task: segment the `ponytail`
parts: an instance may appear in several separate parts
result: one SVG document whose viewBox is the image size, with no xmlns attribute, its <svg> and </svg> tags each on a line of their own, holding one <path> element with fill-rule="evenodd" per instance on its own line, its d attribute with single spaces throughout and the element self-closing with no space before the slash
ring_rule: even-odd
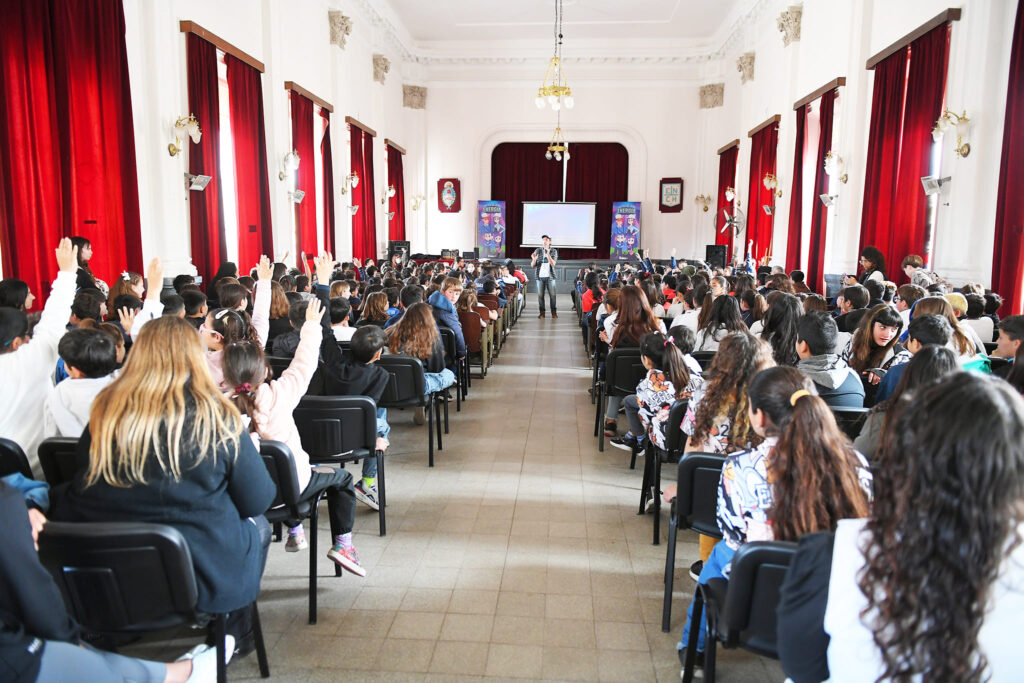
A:
<svg viewBox="0 0 1024 683">
<path fill-rule="evenodd" d="M 778 437 L 770 467 L 774 503 L 768 514 L 775 540 L 794 540 L 807 533 L 825 530 L 834 530 L 839 519 L 865 517 L 868 513 L 868 496 L 861 486 L 858 473 L 862 463 L 845 434 L 839 428 L 829 407 L 817 394 L 813 382 L 798 369 L 787 366 L 779 366 L 762 371 L 752 381 L 748 390 L 751 410 L 761 410 L 767 419 L 767 433 Z"/>
<path fill-rule="evenodd" d="M 659 333 L 652 333 L 645 335 L 641 341 L 640 348 L 641 355 L 649 358 L 655 367 L 665 372 L 667 378 L 674 386 L 677 401 L 684 394 L 690 381 L 690 372 L 685 362 L 683 348 L 693 348 L 693 334 L 691 329 L 678 326 L 671 331 L 681 335 L 681 339 L 677 339 L 671 334 L 667 337 Z"/>
<path fill-rule="evenodd" d="M 242 341 L 225 345 L 222 358 L 222 366 L 225 383 L 233 388 L 230 398 L 242 414 L 250 417 L 249 432 L 258 432 L 258 427 L 255 417 L 258 407 L 256 403 L 256 391 L 261 384 L 272 377 L 264 352 L 260 344 L 249 341 Z"/>
</svg>

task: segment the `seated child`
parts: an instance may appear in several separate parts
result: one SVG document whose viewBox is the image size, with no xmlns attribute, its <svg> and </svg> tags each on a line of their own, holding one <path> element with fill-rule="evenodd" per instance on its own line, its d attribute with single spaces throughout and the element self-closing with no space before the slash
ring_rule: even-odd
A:
<svg viewBox="0 0 1024 683">
<path fill-rule="evenodd" d="M 88 423 L 92 403 L 97 394 L 114 380 L 112 373 L 117 366 L 117 348 L 109 335 L 97 329 L 76 329 L 65 334 L 58 344 L 58 353 L 63 360 L 68 373 L 68 379 L 60 383 L 48 397 L 44 405 L 44 438 L 57 436 L 78 438 Z"/>
<path fill-rule="evenodd" d="M 180 295 L 183 301 L 185 310 L 185 319 L 191 324 L 198 329 L 205 319 L 209 310 L 206 295 L 200 291 L 196 290 L 185 290 Z"/>
<path fill-rule="evenodd" d="M 161 302 L 163 305 L 163 316 L 170 316 L 182 318 L 186 318 L 184 299 L 178 294 L 161 295 Z"/>
<path fill-rule="evenodd" d="M 336 340 L 340 342 L 345 342 L 350 341 L 356 330 L 349 323 L 351 315 L 351 306 L 347 297 L 341 296 L 337 296 L 330 299 L 330 326 Z"/>
<path fill-rule="evenodd" d="M 293 360 L 279 378 L 267 381 L 269 376 L 263 349 L 258 343 L 246 342 L 233 343 L 225 348 L 222 365 L 226 384 L 234 387 L 231 398 L 242 414 L 249 417 L 248 432 L 263 438 L 283 442 L 289 447 L 295 460 L 301 499 L 311 501 L 326 490 L 333 546 L 326 555 L 343 568 L 360 576 L 366 576 L 352 543 L 355 501 L 351 475 L 343 468 L 324 467 L 312 470 L 292 415 L 294 410 L 305 393 L 318 364 L 318 354 L 323 334 L 320 322 L 323 310 L 319 301 L 313 298 L 304 309 L 305 319 L 300 330 L 300 340 Z M 290 553 L 308 548 L 300 520 L 291 520 L 285 549 Z"/>
</svg>

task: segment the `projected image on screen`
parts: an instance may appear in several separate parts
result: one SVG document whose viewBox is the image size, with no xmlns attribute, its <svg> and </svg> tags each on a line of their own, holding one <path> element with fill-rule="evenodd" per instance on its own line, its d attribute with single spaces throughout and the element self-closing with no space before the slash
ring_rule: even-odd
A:
<svg viewBox="0 0 1024 683">
<path fill-rule="evenodd" d="M 596 249 L 594 237 L 596 208 L 596 203 L 524 202 L 523 207 L 522 247 L 534 247 L 542 245 L 541 235 L 549 235 L 554 246 Z"/>
</svg>

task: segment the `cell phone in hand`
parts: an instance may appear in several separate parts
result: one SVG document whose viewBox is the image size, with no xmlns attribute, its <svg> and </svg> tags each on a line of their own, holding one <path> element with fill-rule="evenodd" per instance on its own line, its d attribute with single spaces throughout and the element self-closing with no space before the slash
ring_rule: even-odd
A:
<svg viewBox="0 0 1024 683">
<path fill-rule="evenodd" d="M 887 369 L 880 368 L 874 367 L 876 368 L 870 368 L 864 371 L 863 374 L 874 374 L 880 379 L 884 378 L 887 373 Z"/>
</svg>

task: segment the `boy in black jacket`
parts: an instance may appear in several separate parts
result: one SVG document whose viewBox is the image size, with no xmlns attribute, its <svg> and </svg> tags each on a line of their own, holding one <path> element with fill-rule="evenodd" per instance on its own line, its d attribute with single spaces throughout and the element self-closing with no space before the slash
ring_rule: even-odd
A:
<svg viewBox="0 0 1024 683">
<path fill-rule="evenodd" d="M 363 395 L 372 398 L 378 404 L 389 379 L 389 372 L 373 364 L 380 358 L 386 340 L 382 329 L 376 326 L 365 326 L 357 329 L 350 342 L 349 355 L 342 354 L 326 316 L 320 318 L 323 328 L 323 339 L 320 352 L 325 371 L 325 390 L 328 395 Z M 364 458 L 362 462 L 362 478 L 354 485 L 356 498 L 374 510 L 379 510 L 377 488 L 375 482 L 377 467 L 376 458 Z M 329 283 L 332 270 L 333 258 L 329 255 L 324 254 L 314 259 L 318 284 L 315 288 L 315 293 L 326 310 L 330 307 L 329 286 L 321 283 Z M 377 407 L 377 434 L 376 449 L 385 452 L 389 445 L 388 436 L 390 429 L 385 408 Z"/>
</svg>

